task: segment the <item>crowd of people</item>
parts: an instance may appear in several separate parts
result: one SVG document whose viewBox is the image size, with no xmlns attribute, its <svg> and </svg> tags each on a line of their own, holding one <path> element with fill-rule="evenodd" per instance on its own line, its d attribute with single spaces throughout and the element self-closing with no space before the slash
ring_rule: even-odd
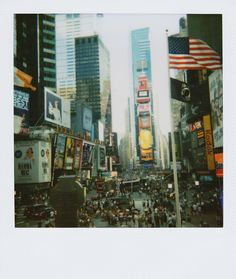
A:
<svg viewBox="0 0 236 279">
<path fill-rule="evenodd" d="M 131 193 L 130 188 L 126 188 L 124 181 L 117 181 L 117 182 L 113 190 L 108 191 L 102 195 L 98 195 L 96 200 L 91 199 L 86 201 L 85 205 L 80 209 L 79 218 L 79 227 L 94 227 L 95 225 L 93 219 L 100 218 L 107 222 L 109 227 L 176 227 L 176 219 L 175 198 L 174 189 L 170 188 L 160 179 L 152 179 L 150 180 L 140 180 L 139 190 L 135 193 Z M 180 193 L 180 211 L 182 224 L 191 223 L 195 216 L 200 217 L 198 226 L 203 227 L 207 227 L 211 225 L 202 220 L 203 214 L 206 214 L 212 211 L 217 212 L 216 218 L 219 224 L 222 222 L 222 216 L 220 216 L 219 191 L 217 188 L 204 192 L 200 189 L 196 187 L 193 187 L 193 183 L 181 182 L 179 187 Z M 128 203 L 125 205 L 121 205 L 112 198 L 117 196 L 123 196 L 127 197 Z M 133 196 L 134 194 L 138 199 L 142 200 L 142 206 L 136 206 Z"/>
</svg>

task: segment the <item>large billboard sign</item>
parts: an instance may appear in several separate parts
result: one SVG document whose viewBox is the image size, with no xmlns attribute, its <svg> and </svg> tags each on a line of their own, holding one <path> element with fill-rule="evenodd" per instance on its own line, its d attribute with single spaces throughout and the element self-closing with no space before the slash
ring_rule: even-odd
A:
<svg viewBox="0 0 236 279">
<path fill-rule="evenodd" d="M 41 141 L 17 141 L 14 146 L 14 160 L 15 166 L 14 170 L 15 178 L 15 184 L 21 184 L 38 183 L 51 182 L 51 145 L 49 142 Z"/>
<path fill-rule="evenodd" d="M 148 112 L 150 111 L 150 104 L 148 103 L 144 103 L 146 104 L 139 104 L 138 107 L 138 111 L 139 113 Z"/>
<path fill-rule="evenodd" d="M 70 106 L 70 101 L 65 99 L 64 99 L 47 88 L 44 89 L 45 99 L 45 104 L 44 117 L 46 121 L 59 125 L 64 127 L 71 128 Z"/>
<path fill-rule="evenodd" d="M 215 153 L 215 158 L 216 172 L 216 176 L 222 178 L 223 176 L 223 153 L 217 153 L 216 155 Z"/>
<path fill-rule="evenodd" d="M 94 147 L 95 145 L 91 143 L 87 142 L 84 141 L 83 146 L 82 164 L 82 169 L 86 170 L 87 169 L 91 169 L 93 164 L 93 157 Z"/>
<path fill-rule="evenodd" d="M 144 161 L 152 161 L 153 159 L 153 150 L 151 149 L 146 150 L 142 149 L 141 150 L 141 160 Z"/>
<path fill-rule="evenodd" d="M 98 122 L 98 129 L 99 139 L 100 141 L 104 141 L 104 125 L 99 119 Z"/>
<path fill-rule="evenodd" d="M 215 170 L 214 154 L 213 149 L 213 144 L 212 133 L 210 119 L 210 115 L 207 115 L 203 117 L 204 126 L 205 138 L 206 152 L 207 158 L 208 170 Z"/>
<path fill-rule="evenodd" d="M 64 165 L 64 169 L 67 170 L 73 170 L 73 166 L 75 149 L 75 142 L 74 138 L 68 137 L 67 136 L 66 143 L 65 154 Z"/>
<path fill-rule="evenodd" d="M 213 132 L 214 146 L 215 148 L 222 147 L 223 145 L 223 87 L 222 74 L 222 70 L 215 70 L 209 77 L 210 102 L 211 104 L 211 116 Z"/>
<path fill-rule="evenodd" d="M 15 88 L 14 93 L 14 133 L 17 134 L 28 134 L 29 130 L 29 94 L 20 90 L 16 90 Z"/>
<path fill-rule="evenodd" d="M 146 150 L 146 149 L 150 149 L 152 146 L 152 135 L 151 130 L 147 129 L 140 129 L 139 136 L 139 142 L 141 149 Z"/>
<path fill-rule="evenodd" d="M 83 149 L 83 141 L 80 139 L 75 139 L 74 142 L 74 163 L 73 168 L 76 170 L 80 170 L 81 164 L 82 155 Z"/>
<path fill-rule="evenodd" d="M 139 128 L 144 129 L 150 128 L 151 127 L 151 123 L 150 114 L 148 113 L 142 113 L 141 115 L 140 113 L 139 120 Z"/>
<path fill-rule="evenodd" d="M 105 146 L 98 146 L 98 163 L 99 169 L 105 170 L 106 164 L 106 151 Z"/>
<path fill-rule="evenodd" d="M 83 129 L 87 130 L 87 131 L 91 132 L 92 128 L 92 110 L 86 107 L 83 107 Z"/>
<path fill-rule="evenodd" d="M 66 136 L 63 134 L 58 134 L 57 136 L 57 140 L 55 153 L 54 164 L 54 169 L 63 169 L 64 165 L 64 156 L 65 152 Z"/>
<path fill-rule="evenodd" d="M 140 98 L 148 98 L 149 96 L 149 91 L 147 90 L 140 90 L 142 91 L 138 91 L 137 97 Z"/>
</svg>

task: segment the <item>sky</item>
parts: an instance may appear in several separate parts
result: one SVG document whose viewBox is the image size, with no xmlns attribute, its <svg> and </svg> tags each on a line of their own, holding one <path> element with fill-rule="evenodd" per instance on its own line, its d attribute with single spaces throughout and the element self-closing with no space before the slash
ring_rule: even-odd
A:
<svg viewBox="0 0 236 279">
<path fill-rule="evenodd" d="M 125 132 L 125 111 L 128 103 L 127 99 L 133 95 L 131 40 L 131 31 L 136 29 L 150 27 L 151 64 L 152 70 L 152 80 L 154 107 L 154 112 L 156 123 L 156 128 L 159 122 L 162 133 L 166 135 L 170 130 L 170 121 L 169 98 L 168 82 L 167 47 L 166 29 L 168 29 L 168 35 L 179 33 L 179 19 L 184 15 L 176 14 L 167 15 L 161 14 L 104 14 L 99 23 L 99 30 L 103 41 L 110 53 L 111 81 L 112 106 L 113 128 L 113 132 L 118 132 L 119 138 L 123 136 Z"/>
</svg>

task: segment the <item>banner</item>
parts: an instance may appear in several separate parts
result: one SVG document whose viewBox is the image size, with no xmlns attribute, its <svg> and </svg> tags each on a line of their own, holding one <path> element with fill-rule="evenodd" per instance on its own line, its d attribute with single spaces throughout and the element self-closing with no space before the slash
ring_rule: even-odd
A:
<svg viewBox="0 0 236 279">
<path fill-rule="evenodd" d="M 71 101 L 64 99 L 47 88 L 45 88 L 44 91 L 45 104 L 44 117 L 46 121 L 59 125 L 64 127 L 71 128 L 70 106 L 70 102 Z"/>
<path fill-rule="evenodd" d="M 51 181 L 51 145 L 49 142 L 39 141 L 17 141 L 14 146 L 14 152 L 15 156 L 14 161 L 15 169 L 14 167 L 15 180 L 15 184 L 19 184 L 40 183 L 49 182 Z"/>
<path fill-rule="evenodd" d="M 74 159 L 75 147 L 74 139 L 70 137 L 67 137 L 66 142 L 65 156 L 64 167 L 65 170 L 73 170 L 73 163 Z"/>
<path fill-rule="evenodd" d="M 14 133 L 17 134 L 28 134 L 29 132 L 29 94 L 20 90 L 16 90 L 15 88 L 14 93 Z"/>
<path fill-rule="evenodd" d="M 147 129 L 140 129 L 139 136 L 139 144 L 142 150 L 143 149 L 150 149 L 152 146 L 152 135 L 151 130 Z"/>
<path fill-rule="evenodd" d="M 57 140 L 55 153 L 54 164 L 54 169 L 63 169 L 64 165 L 64 159 L 66 139 L 66 136 L 62 134 L 58 134 L 57 136 Z"/>
<path fill-rule="evenodd" d="M 36 87 L 32 85 L 32 83 L 33 77 L 29 75 L 15 67 L 14 68 L 14 85 L 21 87 L 23 87 L 31 89 L 32 91 L 36 91 Z"/>
<path fill-rule="evenodd" d="M 150 104 L 148 103 L 146 104 L 138 104 L 138 112 L 140 113 L 145 112 L 149 112 L 150 110 Z"/>
<path fill-rule="evenodd" d="M 217 177 L 222 178 L 223 176 L 223 153 L 218 153 L 216 154 L 215 155 L 215 161 L 216 171 L 216 175 Z"/>
<path fill-rule="evenodd" d="M 212 73 L 209 77 L 210 100 L 211 106 L 211 118 L 213 131 L 214 145 L 215 148 L 222 147 L 223 145 L 223 89 L 222 72 L 221 70 L 217 70 Z"/>
<path fill-rule="evenodd" d="M 73 169 L 74 169 L 79 171 L 81 166 L 82 155 L 83 149 L 83 141 L 80 139 L 74 139 L 74 154 Z"/>
<path fill-rule="evenodd" d="M 206 152 L 207 156 L 208 170 L 215 170 L 214 156 L 213 147 L 212 131 L 211 126 L 210 119 L 210 115 L 207 115 L 203 117 L 204 126 L 205 138 Z"/>
<path fill-rule="evenodd" d="M 153 159 L 153 150 L 151 149 L 145 150 L 141 148 L 141 160 L 144 161 L 152 161 Z"/>
<path fill-rule="evenodd" d="M 144 128 L 142 129 L 149 128 L 151 127 L 151 122 L 150 115 L 149 113 L 147 114 L 140 114 L 139 119 L 139 128 Z"/>
<path fill-rule="evenodd" d="M 98 168 L 101 169 L 105 169 L 106 165 L 106 151 L 105 146 L 98 146 L 98 162 L 99 160 Z"/>
<path fill-rule="evenodd" d="M 92 110 L 86 107 L 83 107 L 83 129 L 87 130 L 87 131 L 91 132 L 92 128 Z"/>
<path fill-rule="evenodd" d="M 82 164 L 82 169 L 86 170 L 87 169 L 91 169 L 93 165 L 92 159 L 93 161 L 93 156 L 94 144 L 91 144 L 87 142 L 85 142 L 83 143 L 83 147 Z"/>
</svg>

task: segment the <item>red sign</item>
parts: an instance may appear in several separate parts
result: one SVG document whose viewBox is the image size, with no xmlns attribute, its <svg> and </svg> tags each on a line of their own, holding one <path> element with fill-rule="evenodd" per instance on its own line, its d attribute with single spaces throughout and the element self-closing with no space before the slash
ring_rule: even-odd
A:
<svg viewBox="0 0 236 279">
<path fill-rule="evenodd" d="M 217 153 L 216 155 L 215 153 L 215 158 L 216 172 L 216 176 L 219 177 L 223 177 L 223 153 Z"/>
</svg>

